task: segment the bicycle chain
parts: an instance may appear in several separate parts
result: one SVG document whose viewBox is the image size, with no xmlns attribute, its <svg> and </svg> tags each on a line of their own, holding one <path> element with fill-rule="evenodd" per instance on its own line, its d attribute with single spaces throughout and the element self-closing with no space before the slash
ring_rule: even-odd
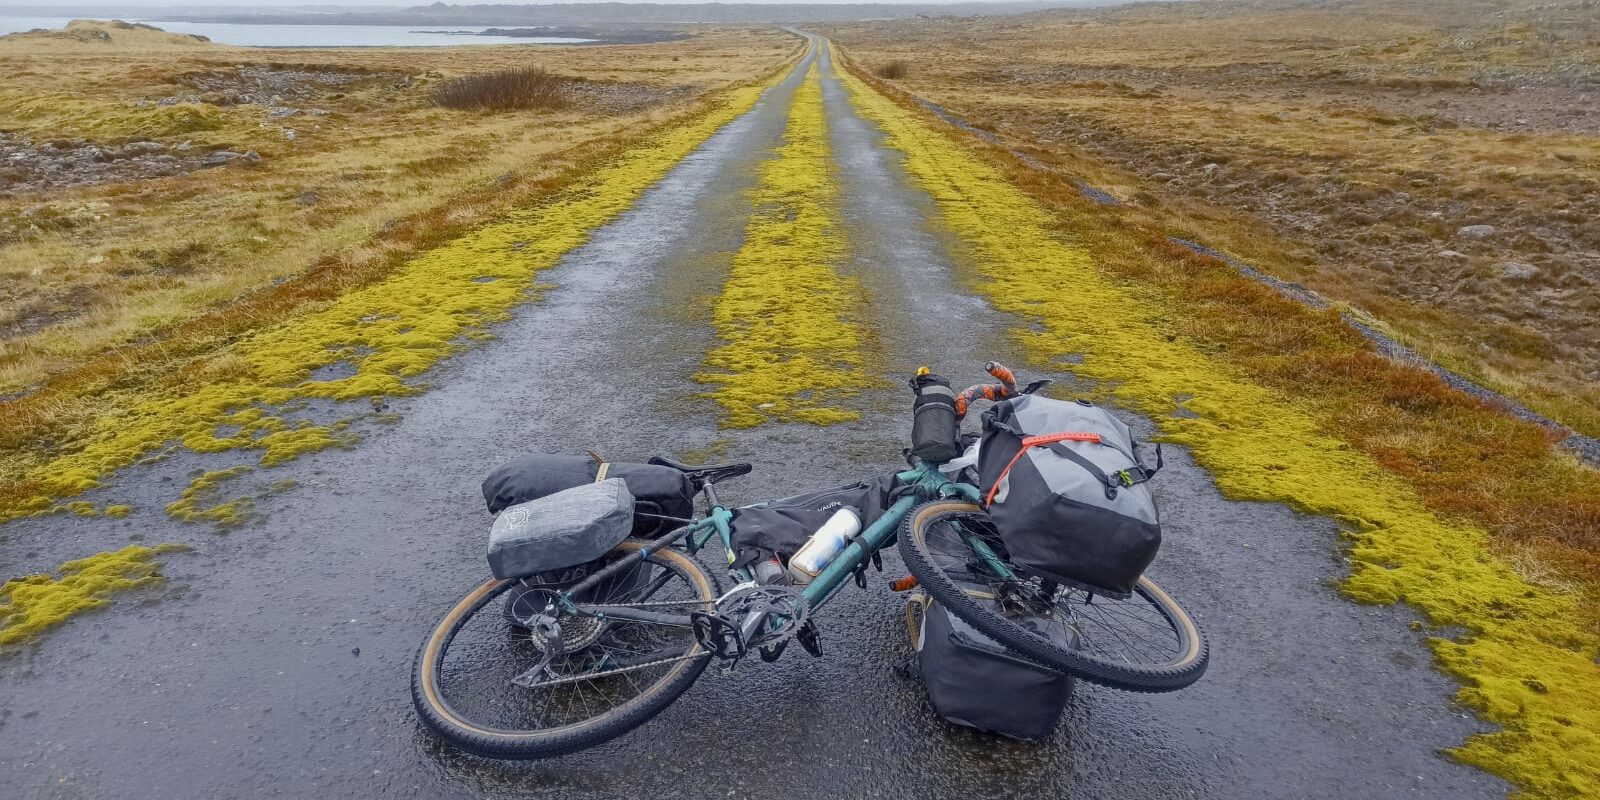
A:
<svg viewBox="0 0 1600 800">
<path fill-rule="evenodd" d="M 597 672 L 563 677 L 531 684 L 524 687 L 530 689 L 561 685 L 611 676 L 641 669 L 700 658 L 709 658 L 710 654 L 702 650 L 701 652 L 672 658 L 658 660 L 635 665 Z"/>
</svg>

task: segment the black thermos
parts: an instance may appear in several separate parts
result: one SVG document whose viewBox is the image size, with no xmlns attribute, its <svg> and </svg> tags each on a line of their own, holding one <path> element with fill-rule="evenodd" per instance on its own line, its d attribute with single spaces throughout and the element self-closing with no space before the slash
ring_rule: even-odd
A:
<svg viewBox="0 0 1600 800">
<path fill-rule="evenodd" d="M 924 366 L 910 382 L 915 395 L 911 453 L 926 462 L 941 463 L 955 458 L 963 452 L 959 438 L 959 423 L 956 412 L 955 393 L 946 379 L 931 373 Z"/>
</svg>

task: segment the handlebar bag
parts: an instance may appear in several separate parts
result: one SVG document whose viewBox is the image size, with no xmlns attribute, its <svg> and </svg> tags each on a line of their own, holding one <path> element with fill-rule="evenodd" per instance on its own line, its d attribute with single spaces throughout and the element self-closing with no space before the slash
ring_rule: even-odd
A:
<svg viewBox="0 0 1600 800">
<path fill-rule="evenodd" d="M 659 515 L 688 519 L 693 516 L 695 489 L 692 482 L 683 472 L 669 467 L 645 464 L 600 462 L 591 457 L 547 454 L 529 454 L 494 469 L 482 483 L 482 492 L 490 513 L 497 513 L 510 506 L 550 495 L 563 490 L 596 482 L 603 467 L 605 478 L 622 478 L 636 502 L 633 535 L 649 537 L 678 528 L 680 523 L 659 519 Z"/>
<path fill-rule="evenodd" d="M 1055 729 L 1073 692 L 1074 678 L 1028 661 L 965 623 L 936 601 L 918 593 L 907 610 L 918 670 L 933 708 L 945 721 L 1021 740 L 1044 738 Z M 1073 629 L 1036 618 L 1023 618 L 1024 622 L 1069 647 L 1078 645 Z M 920 621 L 914 619 L 918 610 L 922 611 Z"/>
<path fill-rule="evenodd" d="M 1106 410 L 1085 401 L 1063 401 L 1027 395 L 998 403 L 985 413 L 978 469 L 983 500 L 1013 563 L 1044 578 L 1118 598 L 1129 597 L 1139 578 L 1157 554 L 1161 539 L 1159 515 L 1147 483 L 1161 468 L 1159 445 L 1154 469 L 1144 466 L 1129 428 Z"/>
<path fill-rule="evenodd" d="M 600 557 L 622 542 L 632 530 L 635 501 L 623 480 L 612 478 L 558 492 L 503 509 L 491 527 L 488 560 L 493 576 L 501 579 L 521 577 L 579 565 Z"/>
</svg>

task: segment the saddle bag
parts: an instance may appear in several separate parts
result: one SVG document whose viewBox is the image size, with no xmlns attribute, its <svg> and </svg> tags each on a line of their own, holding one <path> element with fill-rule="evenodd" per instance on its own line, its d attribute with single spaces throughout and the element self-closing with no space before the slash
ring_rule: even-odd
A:
<svg viewBox="0 0 1600 800">
<path fill-rule="evenodd" d="M 1142 573 L 1155 557 L 1161 541 L 1159 516 L 1147 483 L 1162 467 L 1159 444 L 1155 468 L 1147 468 L 1138 456 L 1137 445 L 1126 425 L 1102 408 L 1081 400 L 1069 402 L 1029 395 L 1000 402 L 986 412 L 978 465 L 982 498 L 1013 563 L 1047 579 L 1118 598 L 1129 597 Z"/>
<path fill-rule="evenodd" d="M 513 505 L 548 496 L 563 490 L 595 482 L 603 478 L 621 478 L 636 502 L 633 536 L 651 537 L 676 529 L 680 524 L 659 517 L 666 516 L 688 519 L 693 516 L 695 489 L 692 482 L 683 472 L 669 467 L 645 464 L 601 462 L 592 457 L 545 454 L 530 454 L 497 467 L 482 483 L 482 492 L 489 511 L 495 514 Z"/>
<path fill-rule="evenodd" d="M 1046 737 L 1056 728 L 1073 691 L 1074 678 L 1030 662 L 974 629 L 925 594 L 913 595 L 906 614 L 919 672 L 934 710 L 944 719 L 955 724 L 1026 741 Z M 1061 638 L 1063 646 L 1076 646 L 1075 635 L 1062 625 L 1042 625 L 1037 629 Z"/>
</svg>

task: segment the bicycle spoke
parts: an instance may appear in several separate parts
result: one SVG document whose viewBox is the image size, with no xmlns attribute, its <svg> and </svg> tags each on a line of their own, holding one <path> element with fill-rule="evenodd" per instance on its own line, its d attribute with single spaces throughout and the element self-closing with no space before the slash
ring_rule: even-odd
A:
<svg viewBox="0 0 1600 800">
<path fill-rule="evenodd" d="M 441 655 L 440 689 L 453 708 L 488 725 L 517 730 L 535 730 L 564 726 L 601 716 L 646 694 L 686 659 L 701 657 L 687 623 L 688 611 L 707 606 L 709 599 L 699 595 L 681 572 L 650 560 L 615 575 L 579 597 L 579 608 L 636 609 L 667 617 L 683 614 L 682 626 L 651 619 L 617 619 L 596 615 L 565 616 L 549 602 L 562 588 L 525 581 L 507 585 L 457 629 Z M 534 669 L 543 656 L 543 642 L 530 629 L 509 620 L 503 609 L 520 621 L 551 612 L 567 651 L 556 655 L 541 669 Z"/>
<path fill-rule="evenodd" d="M 958 586 L 989 585 L 1004 599 L 1003 605 L 1034 609 L 1027 616 L 1033 619 L 1049 618 L 1044 629 L 1033 634 L 1059 642 L 1076 642 L 1075 650 L 1095 658 L 1118 663 L 1159 666 L 1181 656 L 1185 643 L 1176 626 L 1159 604 L 1139 591 L 1123 601 L 1065 586 L 1050 597 L 1043 592 L 1049 587 L 1036 577 L 1002 583 L 966 537 L 973 537 L 992 552 L 1014 575 L 1027 576 L 1030 571 L 1009 562 L 1003 541 L 986 517 L 968 513 L 935 521 L 923 530 L 923 550 L 933 566 L 950 577 Z M 1054 613 L 1041 614 L 1042 607 L 1055 608 Z"/>
</svg>

